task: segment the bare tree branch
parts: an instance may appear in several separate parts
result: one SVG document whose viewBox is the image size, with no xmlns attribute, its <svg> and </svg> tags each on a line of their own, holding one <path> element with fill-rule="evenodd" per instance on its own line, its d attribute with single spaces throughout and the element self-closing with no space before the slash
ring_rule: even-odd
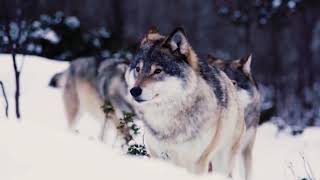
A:
<svg viewBox="0 0 320 180">
<path fill-rule="evenodd" d="M 6 104 L 5 111 L 6 117 L 8 117 L 9 105 L 7 97 L 5 90 L 4 85 L 1 80 L 0 83 L 0 84 L 2 91 L 3 96 Z"/>
<path fill-rule="evenodd" d="M 13 64 L 14 68 L 15 80 L 16 87 L 15 98 L 16 114 L 16 115 L 19 120 L 20 116 L 20 71 L 18 69 L 16 59 L 16 52 L 14 51 L 12 51 Z"/>
<path fill-rule="evenodd" d="M 17 50 L 18 49 L 20 48 L 19 43 L 21 37 L 23 25 L 22 26 L 21 13 L 21 9 L 17 8 L 16 11 L 17 9 L 15 20 L 18 26 L 18 34 L 16 38 L 11 37 L 10 30 L 11 30 L 10 23 L 10 18 L 8 17 L 5 18 L 5 32 L 8 39 L 9 52 L 11 52 L 13 63 L 14 72 L 15 78 L 16 91 L 15 92 L 15 106 L 16 116 L 19 120 L 20 118 L 20 73 L 21 69 L 18 68 L 17 62 L 16 58 Z M 7 6 L 6 2 L 5 4 L 5 8 Z"/>
<path fill-rule="evenodd" d="M 305 171 L 308 177 L 308 179 L 313 180 L 315 180 L 315 176 L 309 163 L 306 159 L 306 158 L 303 153 L 300 153 L 301 156 L 303 160 L 304 164 Z"/>
</svg>

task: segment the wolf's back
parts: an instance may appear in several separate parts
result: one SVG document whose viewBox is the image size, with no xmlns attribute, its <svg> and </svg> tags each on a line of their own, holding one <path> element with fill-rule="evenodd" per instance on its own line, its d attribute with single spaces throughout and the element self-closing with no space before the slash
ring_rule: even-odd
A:
<svg viewBox="0 0 320 180">
<path fill-rule="evenodd" d="M 58 73 L 57 73 L 51 78 L 49 82 L 49 86 L 54 88 L 58 88 L 63 86 L 62 77 L 64 74 L 64 72 L 60 72 Z"/>
</svg>

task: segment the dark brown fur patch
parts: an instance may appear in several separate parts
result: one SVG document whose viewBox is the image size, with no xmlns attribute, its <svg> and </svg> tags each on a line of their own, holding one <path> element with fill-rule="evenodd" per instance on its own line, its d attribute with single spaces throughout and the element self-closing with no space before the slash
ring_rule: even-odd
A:
<svg viewBox="0 0 320 180">
<path fill-rule="evenodd" d="M 165 39 L 163 38 L 165 37 L 157 32 L 151 31 L 147 33 L 141 42 L 141 43 L 140 47 L 149 42 L 157 41 L 163 39 Z"/>
</svg>

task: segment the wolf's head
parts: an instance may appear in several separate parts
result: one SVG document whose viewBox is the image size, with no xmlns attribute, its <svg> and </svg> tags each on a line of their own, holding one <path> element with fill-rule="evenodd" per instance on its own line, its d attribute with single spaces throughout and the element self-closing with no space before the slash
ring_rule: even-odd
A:
<svg viewBox="0 0 320 180">
<path fill-rule="evenodd" d="M 232 81 L 237 89 L 237 93 L 241 103 L 244 108 L 247 108 L 249 104 L 255 103 L 259 103 L 259 94 L 257 85 L 252 75 L 251 70 L 251 63 L 252 57 L 251 55 L 240 59 L 234 60 L 225 61 L 214 57 L 215 56 L 208 55 L 208 63 L 217 67 L 224 71 L 227 75 Z"/>
<path fill-rule="evenodd" d="M 245 90 L 249 90 L 253 87 L 251 86 L 256 86 L 256 83 L 252 76 L 251 69 L 251 64 L 252 56 L 250 55 L 246 57 L 244 57 L 240 59 L 225 61 L 215 57 L 211 55 L 208 55 L 208 63 L 217 67 L 224 71 L 230 79 L 231 79 L 238 89 L 240 88 Z"/>
<path fill-rule="evenodd" d="M 190 81 L 191 77 L 197 68 L 197 58 L 186 37 L 184 30 L 182 28 L 178 28 L 167 36 L 160 35 L 155 29 L 150 30 L 142 41 L 140 47 L 132 60 L 129 68 L 126 74 L 126 80 L 128 84 L 130 93 L 136 102 L 140 103 L 144 103 L 152 101 L 157 102 L 170 99 L 181 96 Z"/>
</svg>

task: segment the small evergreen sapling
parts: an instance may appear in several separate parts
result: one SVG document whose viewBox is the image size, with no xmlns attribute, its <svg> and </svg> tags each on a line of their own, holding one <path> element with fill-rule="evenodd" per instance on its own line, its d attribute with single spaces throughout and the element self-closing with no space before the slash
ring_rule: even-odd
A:
<svg viewBox="0 0 320 180">
<path fill-rule="evenodd" d="M 149 154 L 147 153 L 145 145 L 134 144 L 129 146 L 127 154 L 132 155 L 141 156 L 145 156 L 149 157 Z"/>
<path fill-rule="evenodd" d="M 123 112 L 123 118 L 119 119 L 119 124 L 117 128 L 124 136 L 125 144 L 128 148 L 126 153 L 130 155 L 143 156 L 149 156 L 146 149 L 145 145 L 137 143 L 134 139 L 135 136 L 140 135 L 140 129 L 134 120 L 135 114 L 130 112 Z M 114 109 L 111 103 L 106 101 L 102 108 L 105 114 L 105 119 L 106 117 L 104 124 L 102 128 L 101 139 L 103 140 L 106 123 L 107 119 L 110 118 L 112 113 L 114 113 Z"/>
<path fill-rule="evenodd" d="M 125 138 L 126 144 L 130 144 L 128 143 L 133 140 L 133 136 L 139 134 L 139 129 L 135 123 L 134 122 L 133 117 L 136 115 L 133 113 L 127 112 L 123 112 L 124 117 L 120 119 L 120 123 L 118 127 L 117 127 L 122 133 L 126 135 L 124 138 Z"/>
</svg>

